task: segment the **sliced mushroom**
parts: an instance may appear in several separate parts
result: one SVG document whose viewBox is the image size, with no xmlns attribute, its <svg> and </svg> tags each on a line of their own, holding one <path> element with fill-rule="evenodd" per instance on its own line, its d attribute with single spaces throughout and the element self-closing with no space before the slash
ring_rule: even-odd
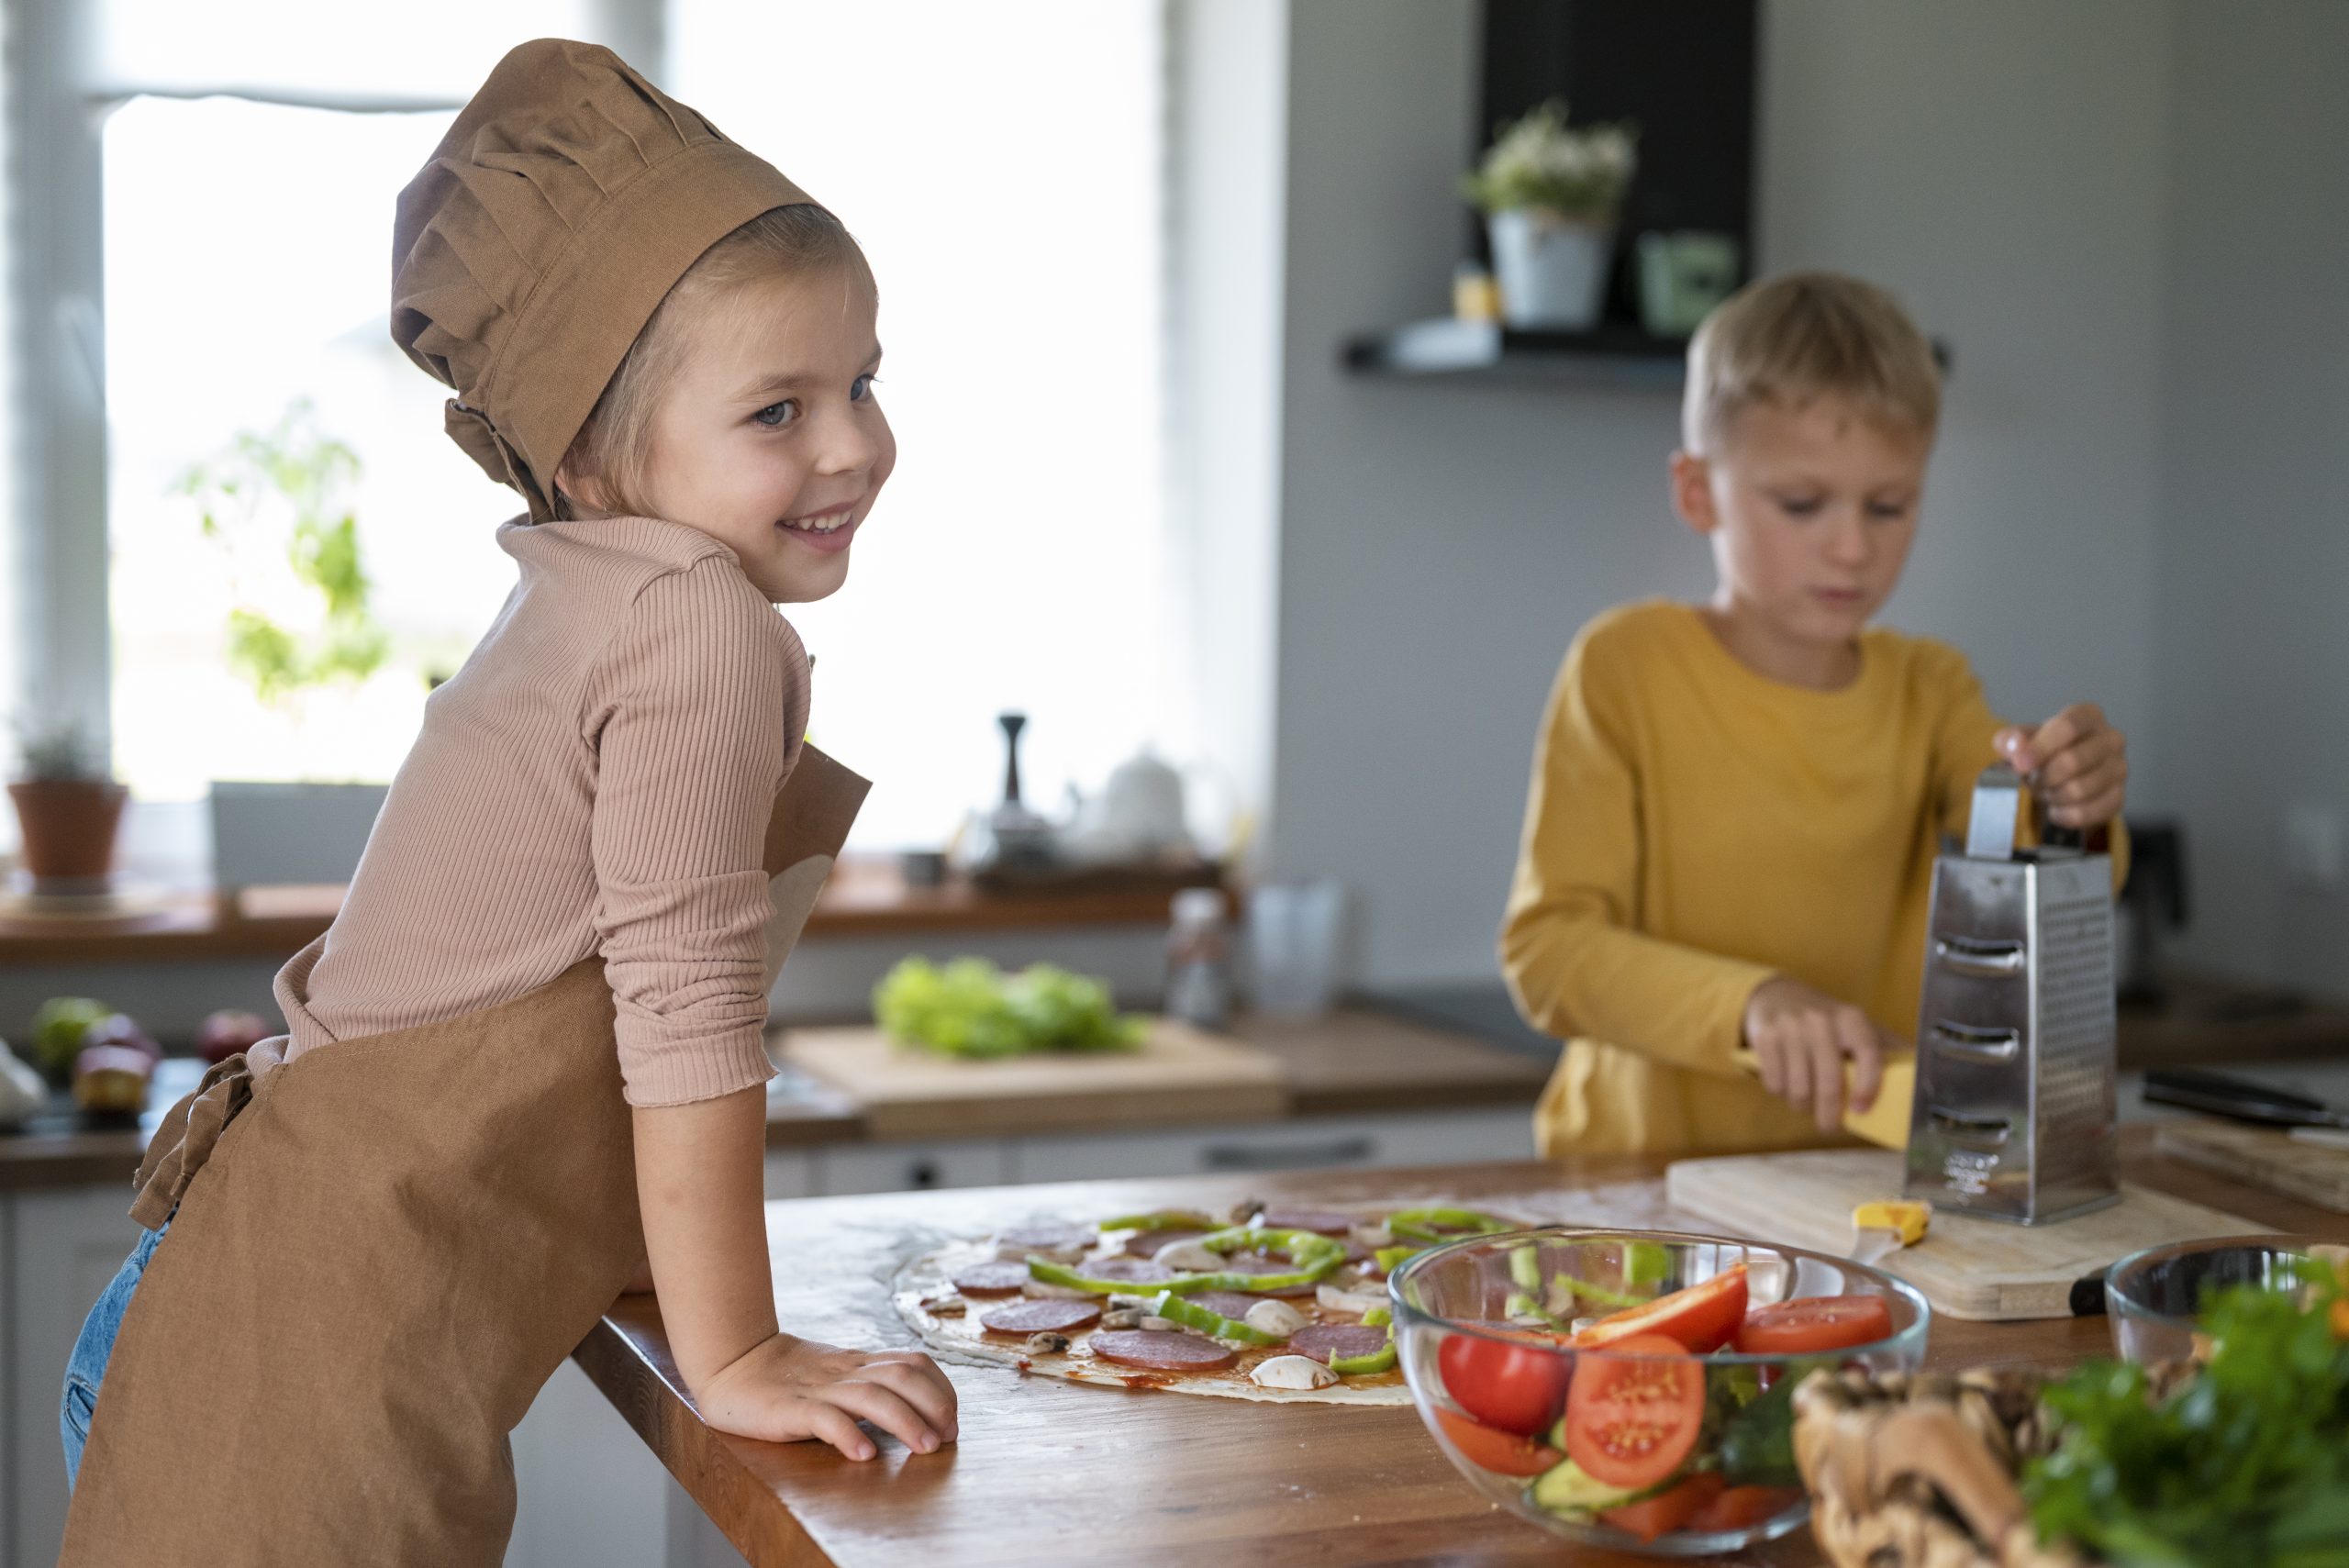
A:
<svg viewBox="0 0 2349 1568">
<path fill-rule="evenodd" d="M 1031 1354 L 1065 1352 L 1070 1347 L 1071 1341 L 1068 1336 L 1058 1332 L 1043 1331 L 1032 1334 L 1024 1341 L 1024 1349 Z"/>
<path fill-rule="evenodd" d="M 1130 1329 L 1142 1327 L 1152 1317 L 1145 1308 L 1135 1307 L 1105 1312 L 1098 1326 L 1105 1329 Z"/>
<path fill-rule="evenodd" d="M 1183 1326 L 1164 1318 L 1152 1315 L 1141 1316 L 1133 1327 L 1148 1330 L 1190 1332 Z"/>
<path fill-rule="evenodd" d="M 1065 1265 L 1074 1265 L 1084 1258 L 1086 1249 L 1083 1244 L 1053 1248 L 1040 1248 L 1006 1242 L 997 1244 L 995 1256 L 1001 1261 L 1023 1262 L 1032 1258 L 1040 1258 Z"/>
<path fill-rule="evenodd" d="M 1325 1309 L 1361 1316 L 1375 1308 L 1386 1307 L 1388 1303 L 1384 1292 L 1350 1291 L 1334 1286 L 1325 1282 L 1316 1287 L 1316 1303 Z"/>
<path fill-rule="evenodd" d="M 1153 1253 L 1153 1260 L 1162 1266 L 1181 1272 L 1217 1272 L 1224 1267 L 1225 1261 L 1222 1256 L 1208 1249 L 1196 1240 L 1171 1242 Z"/>
<path fill-rule="evenodd" d="M 1263 1387 L 1297 1391 L 1310 1391 L 1332 1385 L 1340 1381 L 1339 1375 L 1325 1364 L 1302 1355 L 1288 1354 L 1267 1358 L 1250 1371 L 1251 1381 Z"/>
<path fill-rule="evenodd" d="M 1260 1332 L 1286 1339 L 1307 1325 L 1307 1318 L 1286 1301 L 1268 1298 L 1252 1305 L 1244 1314 L 1243 1322 Z"/>
<path fill-rule="evenodd" d="M 1076 1288 L 1052 1284 L 1031 1279 L 1021 1284 L 1021 1295 L 1032 1298 L 1089 1300 L 1095 1298 L 1095 1293 Z"/>
</svg>

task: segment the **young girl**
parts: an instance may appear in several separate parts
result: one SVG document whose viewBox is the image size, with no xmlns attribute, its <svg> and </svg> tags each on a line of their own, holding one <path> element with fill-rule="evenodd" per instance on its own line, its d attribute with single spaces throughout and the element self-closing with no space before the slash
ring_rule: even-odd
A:
<svg viewBox="0 0 2349 1568">
<path fill-rule="evenodd" d="M 447 421 L 459 444 L 529 505 L 499 536 L 520 583 L 462 671 L 435 693 L 333 928 L 284 968 L 275 988 L 292 1031 L 217 1071 L 166 1119 L 141 1170 L 134 1215 L 151 1230 L 93 1313 L 69 1374 L 64 1426 L 75 1482 L 64 1563 L 497 1562 L 512 1523 L 507 1437 L 547 1377 L 630 1282 L 656 1288 L 679 1371 L 711 1425 L 758 1439 L 822 1438 L 855 1460 L 875 1453 L 861 1418 L 924 1453 L 956 1437 L 954 1391 L 927 1356 L 840 1350 L 778 1331 L 763 1222 L 766 993 L 862 798 L 863 783 L 805 745 L 808 662 L 774 605 L 830 595 L 896 454 L 875 401 L 874 284 L 847 231 L 796 187 L 599 47 L 540 39 L 503 60 L 399 202 L 392 331 L 412 358 L 457 391 Z"/>
</svg>

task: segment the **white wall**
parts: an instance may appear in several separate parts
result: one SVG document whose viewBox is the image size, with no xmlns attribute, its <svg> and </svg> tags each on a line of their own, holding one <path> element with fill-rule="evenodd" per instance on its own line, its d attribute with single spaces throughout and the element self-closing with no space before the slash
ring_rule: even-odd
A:
<svg viewBox="0 0 2349 1568">
<path fill-rule="evenodd" d="M 1291 32 L 1286 377 L 1277 726 L 1270 871 L 1337 873 L 1359 890 L 1359 979 L 1388 983 L 1488 974 L 1536 723 L 1547 684 L 1575 627 L 1610 603 L 1709 590 L 1706 557 L 1669 514 L 1663 477 L 1677 428 L 1675 399 L 1654 393 L 1465 388 L 1345 376 L 1335 357 L 1346 333 L 1439 312 L 1462 237 L 1453 187 L 1474 121 L 1477 8 L 1470 0 L 1295 0 Z M 1996 705 L 2034 717 L 2076 696 L 2096 696 L 2130 727 L 2146 716 L 2151 688 L 2163 183 L 2172 6 L 2138 0 L 1968 0 L 1893 7 L 1865 0 L 1774 0 L 1765 6 L 1759 185 L 1764 266 L 1837 265 L 1891 284 L 1958 356 L 1921 540 L 1892 622 L 1960 641 L 1974 653 Z"/>
<path fill-rule="evenodd" d="M 2188 821 L 2195 907 L 2190 953 L 2242 973 L 2343 995 L 2349 989 L 2349 913 L 2341 892 L 2294 891 L 2283 876 L 2277 845 L 2282 816 L 2296 806 L 2349 817 L 2349 618 L 2340 607 L 2349 572 L 2349 106 L 2339 83 L 2349 58 L 2349 7 L 2332 0 L 2269 0 L 2250 7 L 2191 2 L 2180 10 L 2168 199 L 2170 279 L 2161 437 L 2159 632 L 2154 699 L 2161 797 Z"/>
</svg>

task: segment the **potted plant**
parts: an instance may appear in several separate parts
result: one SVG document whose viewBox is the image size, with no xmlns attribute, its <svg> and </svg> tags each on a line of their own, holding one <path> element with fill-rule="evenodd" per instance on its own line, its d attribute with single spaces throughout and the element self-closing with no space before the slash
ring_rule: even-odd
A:
<svg viewBox="0 0 2349 1568">
<path fill-rule="evenodd" d="M 1553 99 L 1499 129 L 1477 169 L 1463 178 L 1463 193 L 1486 215 L 1505 323 L 1512 327 L 1581 331 L 1595 325 L 1602 308 L 1618 211 L 1636 167 L 1636 128 L 1628 121 L 1569 128 L 1564 103 Z"/>
<path fill-rule="evenodd" d="M 351 493 L 361 474 L 360 460 L 351 447 L 321 430 L 309 402 L 291 404 L 272 429 L 239 431 L 222 450 L 182 474 L 173 492 L 194 505 L 198 528 L 229 560 L 234 592 L 225 628 L 228 662 L 263 704 L 299 716 L 326 691 L 358 686 L 385 663 L 390 634 L 375 614 Z M 224 892 L 256 884 L 347 879 L 385 794 L 381 784 L 213 780 L 209 803 L 216 882 Z"/>
<path fill-rule="evenodd" d="M 128 791 L 109 776 L 81 727 L 69 721 L 19 723 L 19 772 L 7 787 L 20 824 L 21 859 L 37 896 L 97 895 L 109 890 L 117 835 Z"/>
</svg>

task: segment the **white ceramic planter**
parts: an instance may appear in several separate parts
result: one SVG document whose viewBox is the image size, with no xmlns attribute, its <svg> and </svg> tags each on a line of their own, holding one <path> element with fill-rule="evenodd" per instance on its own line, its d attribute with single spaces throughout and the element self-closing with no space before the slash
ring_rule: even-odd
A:
<svg viewBox="0 0 2349 1568">
<path fill-rule="evenodd" d="M 1597 324 L 1603 306 L 1613 233 L 1612 228 L 1568 219 L 1546 209 L 1527 208 L 1496 212 L 1488 216 L 1488 228 L 1504 320 L 1510 327 L 1560 330 L 1585 330 Z"/>
</svg>

